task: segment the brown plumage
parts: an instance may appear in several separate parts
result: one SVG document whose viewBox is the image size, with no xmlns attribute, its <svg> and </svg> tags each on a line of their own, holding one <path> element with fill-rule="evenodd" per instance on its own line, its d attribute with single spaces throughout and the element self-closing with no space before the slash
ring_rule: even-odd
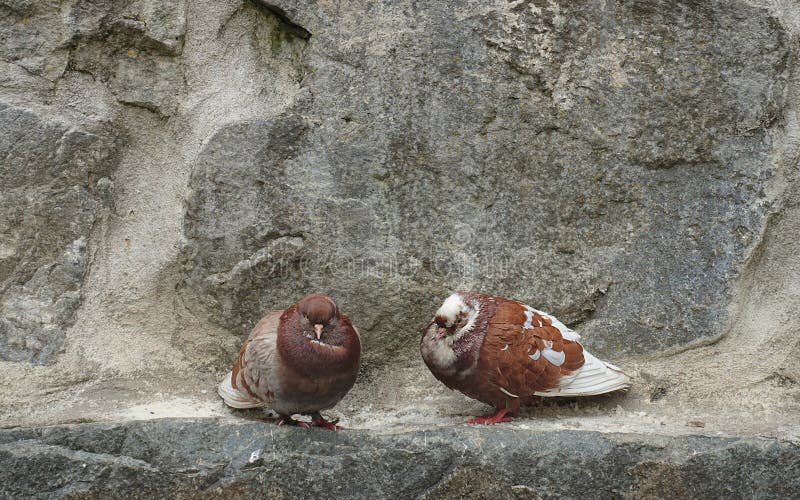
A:
<svg viewBox="0 0 800 500">
<path fill-rule="evenodd" d="M 254 328 L 242 346 L 232 370 L 219 385 L 218 391 L 225 403 L 234 408 L 269 407 L 280 415 L 280 423 L 305 425 L 292 419 L 291 415 L 296 413 L 312 415 L 312 424 L 336 430 L 335 422 L 326 422 L 318 412 L 335 406 L 354 385 L 359 368 L 361 348 L 358 334 L 347 316 L 340 313 L 334 301 L 325 294 L 311 294 L 284 311 L 273 311 L 262 318 Z"/>
<path fill-rule="evenodd" d="M 599 394 L 627 388 L 630 384 L 629 378 L 614 366 L 599 360 L 584 350 L 579 341 L 580 336 L 553 317 L 517 301 L 473 292 L 459 292 L 449 297 L 426 328 L 421 341 L 421 350 L 424 361 L 436 378 L 452 389 L 458 390 L 470 397 L 494 406 L 498 412 L 494 415 L 470 420 L 476 423 L 492 423 L 511 420 L 508 416 L 540 396 L 579 396 Z"/>
</svg>

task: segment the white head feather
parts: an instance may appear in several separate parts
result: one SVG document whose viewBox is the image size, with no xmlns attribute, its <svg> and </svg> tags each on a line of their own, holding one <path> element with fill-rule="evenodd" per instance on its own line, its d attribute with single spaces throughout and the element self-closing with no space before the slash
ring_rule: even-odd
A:
<svg viewBox="0 0 800 500">
<path fill-rule="evenodd" d="M 432 323 L 423 338 L 421 347 L 423 356 L 427 363 L 434 365 L 442 372 L 448 374 L 454 374 L 454 367 L 457 357 L 453 349 L 453 344 L 473 328 L 480 311 L 480 304 L 470 304 L 458 293 L 454 293 L 446 299 L 436 313 L 435 319 L 440 319 L 444 321 L 445 327 L 450 328 L 466 317 L 466 321 L 460 329 L 442 338 L 437 338 L 437 323 Z"/>
<path fill-rule="evenodd" d="M 458 338 L 465 333 L 471 330 L 480 311 L 479 305 L 469 305 L 459 293 L 454 293 L 447 298 L 437 312 L 436 317 L 444 318 L 447 328 L 451 327 L 459 321 L 460 317 L 466 316 L 467 320 L 466 324 L 452 335 L 454 338 Z"/>
<path fill-rule="evenodd" d="M 436 317 L 440 317 L 446 320 L 446 326 L 450 327 L 457 321 L 460 314 L 466 314 L 469 312 L 469 308 L 460 294 L 454 293 L 448 297 L 437 311 L 436 313 Z"/>
</svg>

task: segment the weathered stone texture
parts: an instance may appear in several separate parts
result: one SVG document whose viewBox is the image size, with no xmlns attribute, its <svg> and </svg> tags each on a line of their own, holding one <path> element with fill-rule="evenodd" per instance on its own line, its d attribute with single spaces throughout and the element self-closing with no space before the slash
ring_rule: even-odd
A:
<svg viewBox="0 0 800 500">
<path fill-rule="evenodd" d="M 184 2 L 135 1 L 127 2 L 76 2 L 0 2 L 0 74 L 0 126 L 4 132 L 0 138 L 0 184 L 3 190 L 0 199 L 0 337 L 0 360 L 51 362 L 62 347 L 66 331 L 74 322 L 88 265 L 87 249 L 94 224 L 114 202 L 113 176 L 127 132 L 112 101 L 168 115 L 175 112 L 184 84 L 182 70 L 175 57 L 181 53 L 185 29 Z"/>
<path fill-rule="evenodd" d="M 800 10 L 787 1 L 449 1 L 335 2 L 280 0 L 0 0 L 0 426 L 26 426 L 99 419 L 120 420 L 169 415 L 225 415 L 219 420 L 173 420 L 0 430 L 0 497 L 358 497 L 505 498 L 800 497 L 798 449 L 790 441 L 639 435 L 651 422 L 665 435 L 686 433 L 684 421 L 705 420 L 705 433 L 768 435 L 797 439 L 798 369 L 798 168 L 797 57 Z M 464 428 L 460 418 L 479 408 L 436 385 L 417 356 L 420 329 L 453 288 L 471 288 L 524 300 L 576 326 L 594 353 L 621 363 L 634 379 L 632 392 L 615 400 L 533 408 L 516 427 Z M 228 369 L 243 336 L 266 310 L 285 307 L 312 290 L 332 293 L 363 334 L 365 376 L 335 412 L 364 430 L 329 433 L 278 428 L 262 421 L 233 423 L 212 392 L 220 371 Z M 718 343 L 663 359 L 658 352 L 724 336 Z M 630 434 L 540 430 L 608 425 Z"/>
<path fill-rule="evenodd" d="M 185 420 L 165 420 L 122 424 L 101 424 L 4 431 L 0 432 L 0 496 L 43 498 L 63 497 L 74 498 L 240 498 L 258 496 L 273 498 L 422 498 L 505 498 L 509 499 L 562 498 L 790 498 L 800 495 L 800 452 L 796 445 L 773 440 L 689 437 L 668 440 L 636 435 L 621 436 L 582 431 L 538 432 L 509 432 L 498 428 L 445 429 L 389 435 L 352 431 L 337 433 L 277 428 L 258 423 L 235 424 Z"/>
<path fill-rule="evenodd" d="M 63 117 L 47 118 L 30 109 L 13 106 L 0 102 L 0 120 L 4 132 L 0 138 L 0 182 L 4 186 L 0 202 L 0 233 L 4 234 L 0 246 L 0 360 L 47 362 L 62 346 L 66 329 L 73 323 L 75 312 L 80 303 L 80 290 L 85 275 L 87 240 L 101 204 L 97 192 L 98 179 L 106 179 L 112 169 L 116 138 L 114 132 L 101 124 L 76 124 Z"/>
<path fill-rule="evenodd" d="M 367 353 L 379 358 L 387 352 L 413 354 L 417 329 L 430 315 L 433 305 L 455 287 L 475 288 L 527 301 L 581 326 L 588 343 L 602 354 L 647 353 L 718 335 L 724 325 L 731 286 L 766 215 L 763 188 L 772 171 L 772 127 L 780 123 L 789 53 L 785 31 L 766 11 L 740 2 L 620 2 L 521 2 L 488 5 L 484 2 L 406 3 L 337 9 L 322 3 L 274 2 L 287 19 L 312 33 L 309 39 L 290 35 L 283 43 L 294 44 L 304 57 L 295 63 L 308 93 L 282 115 L 220 127 L 200 153 L 190 184 L 184 264 L 188 296 L 199 296 L 221 324 L 244 333 L 265 309 L 284 306 L 310 290 L 325 290 L 339 299 L 366 336 Z"/>
</svg>

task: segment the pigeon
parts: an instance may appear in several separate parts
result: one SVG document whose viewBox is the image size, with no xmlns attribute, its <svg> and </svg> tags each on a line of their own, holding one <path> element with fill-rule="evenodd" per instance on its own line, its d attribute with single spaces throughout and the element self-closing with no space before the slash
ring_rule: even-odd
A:
<svg viewBox="0 0 800 500">
<path fill-rule="evenodd" d="M 579 335 L 554 317 L 517 301 L 475 292 L 456 292 L 447 298 L 424 330 L 420 346 L 422 358 L 435 377 L 451 389 L 457 390 L 472 398 L 493 406 L 496 413 L 470 419 L 468 423 L 487 424 L 510 421 L 521 405 L 528 405 L 538 397 L 596 395 L 630 388 L 630 379 L 617 367 L 594 357 L 580 345 Z"/>
<path fill-rule="evenodd" d="M 233 368 L 218 386 L 218 393 L 227 405 L 234 408 L 270 408 L 279 415 L 278 425 L 317 426 L 333 430 L 342 429 L 333 421 L 328 421 L 319 412 L 333 407 L 345 396 L 355 383 L 360 365 L 361 346 L 359 335 L 347 316 L 341 314 L 335 302 L 326 294 L 310 294 L 286 310 L 270 312 L 257 323 L 242 346 Z M 312 418 L 310 423 L 292 419 L 292 414 L 309 414 Z"/>
</svg>

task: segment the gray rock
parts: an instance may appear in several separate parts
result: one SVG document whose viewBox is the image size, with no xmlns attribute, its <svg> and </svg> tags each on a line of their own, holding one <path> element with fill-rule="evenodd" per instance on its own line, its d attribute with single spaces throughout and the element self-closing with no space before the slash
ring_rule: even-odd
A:
<svg viewBox="0 0 800 500">
<path fill-rule="evenodd" d="M 0 428 L 0 497 L 360 497 L 505 498 L 800 497 L 797 444 L 774 439 L 707 437 L 715 433 L 774 436 L 796 441 L 800 347 L 797 338 L 798 144 L 797 7 L 785 1 L 479 2 L 305 2 L 290 0 L 0 0 Z M 635 382 L 630 393 L 606 400 L 536 406 L 515 427 L 465 428 L 460 420 L 486 409 L 439 386 L 417 357 L 419 329 L 452 288 L 475 288 L 524 300 L 577 326 L 595 354 L 622 361 Z M 366 375 L 334 413 L 364 430 L 333 433 L 280 428 L 257 420 L 256 412 L 226 413 L 212 391 L 222 369 L 228 369 L 243 335 L 263 313 L 318 289 L 333 294 L 363 333 Z M 723 336 L 718 343 L 670 357 L 651 354 Z M 138 417 L 218 415 L 219 419 L 130 422 Z M 555 428 L 633 429 L 645 434 L 541 430 Z M 54 426 L 90 419 L 117 423 Z"/>
<path fill-rule="evenodd" d="M 87 239 L 102 207 L 95 190 L 96 178 L 111 172 L 115 163 L 117 140 L 114 131 L 99 123 L 76 123 L 64 117 L 49 118 L 32 110 L 13 106 L 0 102 L 0 122 L 4 131 L 0 140 L 0 180 L 4 191 L 0 201 L 0 232 L 4 235 L 0 245 L 0 360 L 47 362 L 60 350 L 66 330 L 74 321 L 74 315 L 80 303 L 80 291 L 86 270 L 86 251 Z"/>
<path fill-rule="evenodd" d="M 96 18 L 89 29 L 76 31 L 72 43 L 74 47 L 70 54 L 69 66 L 71 70 L 90 73 L 93 77 L 106 83 L 119 101 L 124 104 L 141 107 L 165 116 L 174 114 L 181 96 L 185 91 L 183 68 L 176 56 L 181 54 L 185 32 L 184 2 L 151 1 L 120 3 L 111 2 L 88 6 L 79 4 L 71 14 L 76 22 L 84 23 L 86 19 Z"/>
<path fill-rule="evenodd" d="M 20 69 L 26 74 L 52 82 L 62 75 L 68 63 L 69 52 L 64 43 L 71 38 L 71 26 L 57 20 L 68 12 L 70 3 L 48 1 L 44 2 L 18 1 L 2 1 L 0 5 L 0 47 L 0 58 L 6 63 Z"/>
<path fill-rule="evenodd" d="M 587 343 L 602 355 L 649 353 L 718 335 L 725 324 L 732 285 L 765 221 L 764 186 L 772 171 L 772 130 L 781 118 L 789 52 L 787 36 L 769 12 L 740 1 L 726 3 L 646 1 L 611 7 L 590 2 L 489 4 L 484 2 L 404 3 L 392 7 L 339 9 L 322 4 L 276 1 L 265 10 L 282 18 L 272 37 L 255 40 L 265 52 L 289 45 L 303 58 L 294 61 L 304 92 L 282 115 L 220 126 L 199 154 L 190 183 L 183 257 L 185 296 L 223 325 L 243 334 L 266 309 L 284 307 L 314 289 L 332 293 L 361 329 L 369 357 L 415 356 L 417 331 L 452 288 L 472 288 L 516 298 L 557 314 L 586 333 Z M 311 37 L 296 36 L 298 25 Z"/>
<path fill-rule="evenodd" d="M 22 285 L 13 285 L 9 287 L 0 306 L 0 359 L 41 363 L 50 361 L 52 357 L 60 351 L 64 341 L 67 328 L 72 325 L 76 311 L 80 304 L 82 286 L 86 270 L 86 242 L 83 237 L 71 244 L 55 262 L 42 266 L 36 271 L 31 279 Z"/>
<path fill-rule="evenodd" d="M 0 496 L 42 498 L 78 497 L 89 498 L 213 497 L 328 498 L 455 498 L 462 495 L 474 498 L 648 498 L 668 496 L 676 498 L 790 498 L 800 495 L 800 451 L 796 445 L 769 439 L 747 439 L 689 436 L 668 438 L 630 434 L 607 434 L 585 431 L 525 432 L 492 428 L 464 427 L 384 435 L 362 431 L 338 432 L 280 428 L 261 422 L 232 424 L 211 420 L 184 420 L 177 419 L 117 424 L 92 424 L 0 431 Z"/>
<path fill-rule="evenodd" d="M 0 2 L 0 39 L 4 42 L 0 51 L 0 63 L 4 69 L 0 87 L 23 93 L 39 92 L 43 100 L 49 100 L 47 94 L 69 70 L 88 73 L 95 78 L 108 83 L 120 102 L 141 107 L 165 115 L 173 114 L 178 103 L 176 96 L 184 92 L 183 71 L 173 57 L 181 54 L 185 33 L 185 5 L 183 1 L 140 0 L 119 2 Z"/>
<path fill-rule="evenodd" d="M 181 53 L 185 31 L 184 2 L 139 1 L 135 2 L 3 2 L 0 36 L 5 42 L 0 53 L 5 76 L 0 79 L 0 122 L 4 132 L 0 140 L 0 182 L 4 191 L 0 201 L 0 335 L 0 360 L 51 362 L 62 347 L 66 330 L 73 324 L 81 299 L 83 281 L 88 267 L 86 245 L 97 219 L 114 207 L 113 173 L 125 133 L 98 86 L 122 104 L 144 108 L 164 116 L 174 113 L 184 86 L 182 67 L 175 58 Z M 90 81 L 75 77 L 89 75 Z"/>
</svg>

